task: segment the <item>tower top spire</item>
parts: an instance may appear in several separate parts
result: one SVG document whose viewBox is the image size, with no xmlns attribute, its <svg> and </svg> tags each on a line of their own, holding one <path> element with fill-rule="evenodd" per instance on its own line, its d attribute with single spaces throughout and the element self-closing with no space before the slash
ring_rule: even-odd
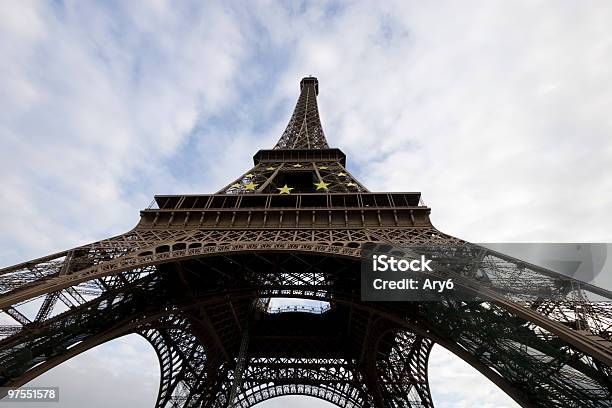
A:
<svg viewBox="0 0 612 408">
<path fill-rule="evenodd" d="M 316 77 L 308 76 L 309 77 L 304 77 L 300 82 L 300 91 L 302 91 L 304 87 L 305 86 L 313 83 L 316 94 L 317 96 L 319 92 L 318 84 L 318 80 Z"/>
<path fill-rule="evenodd" d="M 303 78 L 300 82 L 300 95 L 293 113 L 287 127 L 274 149 L 328 149 L 329 147 L 323 131 L 319 115 L 317 102 L 316 98 L 319 92 L 318 79 L 311 76 Z"/>
</svg>

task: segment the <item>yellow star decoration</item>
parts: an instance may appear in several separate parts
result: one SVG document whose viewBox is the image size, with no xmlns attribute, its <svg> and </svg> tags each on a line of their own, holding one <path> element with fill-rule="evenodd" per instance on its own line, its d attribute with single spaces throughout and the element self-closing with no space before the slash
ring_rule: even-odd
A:
<svg viewBox="0 0 612 408">
<path fill-rule="evenodd" d="M 247 190 L 254 191 L 258 184 L 256 184 L 251 181 L 243 187 Z"/>
<path fill-rule="evenodd" d="M 296 168 L 300 168 L 304 166 L 298 163 L 295 164 L 293 164 L 292 167 Z"/>
<path fill-rule="evenodd" d="M 347 175 L 347 174 L 343 172 L 340 172 L 336 174 L 341 177 L 346 177 Z"/>
<path fill-rule="evenodd" d="M 328 185 L 330 184 L 323 182 L 322 180 L 318 183 L 314 183 L 315 187 L 316 185 L 316 190 L 322 190 L 320 189 L 326 190 L 328 189 Z"/>
<path fill-rule="evenodd" d="M 321 170 L 327 170 L 330 168 L 327 166 L 319 166 L 318 168 Z"/>
<path fill-rule="evenodd" d="M 266 168 L 266 170 L 271 171 L 275 170 L 275 168 L 271 166 L 270 166 Z"/>
<path fill-rule="evenodd" d="M 350 182 L 345 184 L 350 187 L 355 187 L 358 185 L 352 182 Z"/>
<path fill-rule="evenodd" d="M 251 173 L 247 174 L 243 177 L 248 178 L 252 178 L 254 175 Z"/>
<path fill-rule="evenodd" d="M 279 194 L 282 195 L 287 195 L 291 193 L 291 190 L 295 189 L 293 188 L 289 188 L 286 183 L 282 188 L 277 188 L 278 191 L 279 189 Z"/>
<path fill-rule="evenodd" d="M 241 184 L 240 183 L 236 183 L 230 186 L 233 188 L 240 188 L 241 186 Z"/>
</svg>

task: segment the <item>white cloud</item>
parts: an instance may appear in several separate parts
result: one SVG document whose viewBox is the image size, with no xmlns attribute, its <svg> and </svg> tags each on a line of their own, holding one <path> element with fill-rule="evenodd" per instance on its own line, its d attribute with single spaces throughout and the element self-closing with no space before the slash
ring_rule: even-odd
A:
<svg viewBox="0 0 612 408">
<path fill-rule="evenodd" d="M 514 401 L 489 380 L 468 364 L 442 347 L 435 345 L 430 355 L 428 371 L 432 396 L 435 406 L 443 408 L 470 408 L 474 407 L 485 408 L 514 408 L 518 406 Z"/>
<path fill-rule="evenodd" d="M 324 19 L 315 11 L 293 19 L 288 15 L 274 19 L 277 36 L 285 35 L 286 23 L 295 29 L 289 30 L 294 56 L 282 80 L 284 93 L 295 92 L 294 79 L 304 72 L 317 72 L 321 85 L 320 105 L 329 142 L 344 149 L 369 188 L 381 191 L 396 190 L 422 191 L 424 199 L 433 209 L 432 219 L 443 231 L 474 241 L 584 241 L 610 240 L 610 211 L 612 207 L 612 182 L 603 175 L 612 161 L 611 124 L 608 113 L 612 107 L 612 85 L 610 78 L 612 62 L 612 33 L 607 23 L 612 16 L 612 7 L 606 1 L 586 6 L 579 2 L 567 2 L 561 8 L 551 2 L 476 2 L 430 6 L 410 1 L 374 7 L 366 3 L 353 4 L 334 18 Z"/>
<path fill-rule="evenodd" d="M 136 222 L 137 210 L 148 203 L 159 179 L 170 185 L 182 183 L 168 175 L 165 162 L 187 138 L 198 119 L 224 110 L 235 97 L 235 77 L 244 53 L 241 35 L 232 15 L 212 4 L 198 9 L 196 13 L 178 6 L 153 9 L 129 1 L 122 10 L 107 9 L 101 4 L 91 7 L 78 2 L 67 4 L 54 12 L 51 5 L 29 4 L 27 10 L 4 5 L 0 11 L 3 30 L 0 88 L 4 94 L 0 104 L 0 168 L 3 178 L 1 223 L 4 231 L 2 248 L 12 248 L 0 256 L 3 264 L 25 254 L 41 255 L 51 250 L 58 250 L 127 230 Z M 137 189 L 128 188 L 138 173 L 141 184 Z M 186 30 L 184 20 L 194 20 Z"/>
<path fill-rule="evenodd" d="M 83 407 L 85 402 L 88 408 L 124 407 L 152 407 L 155 403 L 159 386 L 159 370 L 158 359 L 152 347 L 140 335 L 130 335 L 111 341 L 85 352 L 50 370 L 27 384 L 33 387 L 59 387 L 59 402 L 41 403 L 23 403 L 23 408 L 62 408 Z"/>
</svg>

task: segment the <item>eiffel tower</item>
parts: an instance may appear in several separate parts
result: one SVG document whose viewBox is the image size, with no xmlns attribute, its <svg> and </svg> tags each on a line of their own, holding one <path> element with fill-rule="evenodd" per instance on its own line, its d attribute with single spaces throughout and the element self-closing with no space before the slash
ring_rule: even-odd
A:
<svg viewBox="0 0 612 408">
<path fill-rule="evenodd" d="M 16 322 L 0 329 L 0 387 L 19 387 L 53 367 L 93 347 L 128 334 L 138 333 L 151 343 L 158 356 L 161 374 L 156 407 L 249 407 L 268 399 L 285 395 L 309 395 L 343 407 L 433 407 L 428 380 L 428 357 L 434 344 L 440 344 L 476 369 L 524 407 L 612 407 L 612 293 L 447 235 L 434 228 L 418 192 L 371 192 L 346 170 L 346 155 L 339 149 L 329 147 L 320 121 L 317 103 L 319 84 L 315 77 L 301 79 L 299 99 L 286 129 L 273 149 L 256 152 L 253 167 L 214 195 L 158 195 L 151 206 L 141 211 L 139 223 L 129 232 L 0 270 L 0 309 Z M 448 299 L 437 302 L 364 302 L 360 295 L 360 256 L 365 247 L 372 244 L 399 247 L 438 245 L 452 248 L 447 273 L 474 290 L 480 298 L 468 302 Z M 278 306 L 277 298 L 312 299 L 286 307 Z M 529 291 L 534 286 L 548 288 L 551 295 L 544 298 Z"/>
</svg>

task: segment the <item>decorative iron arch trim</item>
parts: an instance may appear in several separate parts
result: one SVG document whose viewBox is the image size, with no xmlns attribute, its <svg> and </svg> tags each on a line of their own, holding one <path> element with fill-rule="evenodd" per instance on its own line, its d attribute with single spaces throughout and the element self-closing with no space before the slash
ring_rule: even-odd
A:
<svg viewBox="0 0 612 408">
<path fill-rule="evenodd" d="M 119 273 L 132 269 L 158 265 L 170 262 L 226 254 L 257 252 L 285 252 L 314 253 L 358 260 L 361 255 L 361 249 L 348 247 L 306 242 L 250 242 L 205 246 L 174 250 L 158 253 L 154 249 L 163 246 L 174 246 L 182 241 L 139 250 L 139 254 L 150 252 L 152 253 L 140 256 L 133 253 L 127 256 L 114 259 L 98 265 L 70 274 L 50 278 L 37 285 L 3 295 L 0 301 L 0 309 L 2 309 L 37 296 L 56 291 L 94 279 Z M 539 326 L 558 336 L 580 350 L 588 353 L 609 366 L 612 366 L 612 351 L 596 340 L 580 335 L 570 328 L 560 323 L 547 318 L 534 311 L 503 298 L 490 289 L 471 287 L 465 288 L 476 291 L 487 300 L 492 301 L 523 319 Z"/>
<path fill-rule="evenodd" d="M 303 385 L 299 384 L 288 384 L 276 385 L 263 388 L 248 396 L 244 399 L 235 403 L 235 407 L 249 408 L 264 401 L 276 398 L 288 396 L 307 396 L 326 401 L 340 407 L 353 408 L 359 408 L 366 405 L 354 399 L 348 398 L 343 394 L 334 389 L 329 389 L 322 387 L 311 385 Z M 270 392 L 271 389 L 278 390 L 280 387 L 281 393 L 277 393 L 276 391 Z M 343 405 L 342 399 L 345 401 Z"/>
<path fill-rule="evenodd" d="M 324 254 L 353 259 L 359 259 L 361 252 L 360 248 L 356 248 L 305 242 L 250 242 L 219 245 L 203 246 L 195 248 L 181 249 L 159 253 L 155 252 L 155 248 L 172 246 L 181 242 L 176 242 L 171 244 L 164 244 L 141 249 L 138 254 L 131 254 L 108 261 L 79 271 L 71 274 L 57 276 L 47 279 L 36 285 L 4 294 L 0 300 L 0 309 L 19 303 L 37 296 L 63 289 L 91 280 L 143 267 L 154 266 L 176 261 L 227 254 L 257 252 L 291 252 Z"/>
</svg>

